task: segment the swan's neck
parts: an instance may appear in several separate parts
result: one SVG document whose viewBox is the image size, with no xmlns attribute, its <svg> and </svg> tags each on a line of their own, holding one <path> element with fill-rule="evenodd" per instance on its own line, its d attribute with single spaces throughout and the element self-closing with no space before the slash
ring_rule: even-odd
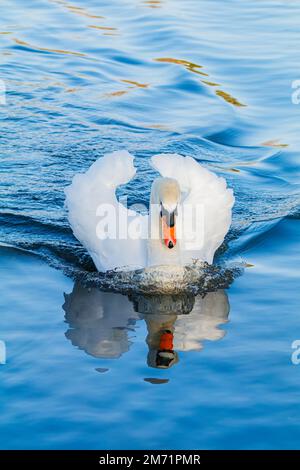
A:
<svg viewBox="0 0 300 470">
<path fill-rule="evenodd" d="M 175 246 L 170 249 L 165 244 L 162 235 L 162 230 L 160 208 L 160 201 L 157 200 L 157 195 L 155 189 L 152 187 L 150 202 L 149 218 L 150 220 L 149 226 L 148 249 L 148 266 L 163 265 L 181 265 L 180 246 L 180 240 L 178 240 Z"/>
</svg>

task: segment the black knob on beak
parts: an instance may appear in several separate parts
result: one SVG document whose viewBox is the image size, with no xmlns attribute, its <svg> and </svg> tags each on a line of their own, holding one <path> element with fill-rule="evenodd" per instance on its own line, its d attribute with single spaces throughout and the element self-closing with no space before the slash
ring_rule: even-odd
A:
<svg viewBox="0 0 300 470">
<path fill-rule="evenodd" d="M 169 241 L 168 246 L 169 249 L 173 248 L 174 246 L 173 242 L 171 241 Z"/>
</svg>

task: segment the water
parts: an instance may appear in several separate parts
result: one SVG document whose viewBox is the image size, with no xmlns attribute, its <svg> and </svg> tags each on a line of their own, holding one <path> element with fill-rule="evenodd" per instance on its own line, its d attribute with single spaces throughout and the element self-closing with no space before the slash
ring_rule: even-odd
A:
<svg viewBox="0 0 300 470">
<path fill-rule="evenodd" d="M 292 103 L 292 82 L 299 79 L 299 3 L 292 1 L 163 1 L 121 0 L 115 2 L 48 0 L 27 2 L 3 0 L 1 11 L 1 77 L 6 87 L 6 105 L 1 104 L 1 181 L 0 190 L 1 294 L 0 339 L 6 343 L 7 363 L 1 366 L 1 399 L 0 448 L 291 448 L 299 447 L 299 370 L 291 361 L 291 343 L 297 338 L 299 301 L 298 285 L 299 267 L 299 138 L 300 106 Z M 63 190 L 76 172 L 85 170 L 104 153 L 125 148 L 136 156 L 137 177 L 119 192 L 129 194 L 131 203 L 147 203 L 153 174 L 148 161 L 154 153 L 175 152 L 190 155 L 228 180 L 236 195 L 233 226 L 217 258 L 222 268 L 205 299 L 188 294 L 171 298 L 144 296 L 135 291 L 118 293 L 98 291 L 99 278 L 87 254 L 73 237 L 66 219 Z M 241 262 L 245 265 L 243 274 L 233 281 L 236 265 Z M 171 350 L 165 357 L 159 353 L 163 341 Z"/>
</svg>

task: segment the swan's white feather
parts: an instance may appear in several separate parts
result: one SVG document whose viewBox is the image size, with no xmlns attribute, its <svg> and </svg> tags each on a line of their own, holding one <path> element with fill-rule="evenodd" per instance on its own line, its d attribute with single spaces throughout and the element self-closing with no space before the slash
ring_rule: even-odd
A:
<svg viewBox="0 0 300 470">
<path fill-rule="evenodd" d="M 232 189 L 227 188 L 226 182 L 224 178 L 218 176 L 202 166 L 195 160 L 190 157 L 186 157 L 176 154 L 160 154 L 152 157 L 152 165 L 162 176 L 176 179 L 179 183 L 182 193 L 182 207 L 189 206 L 195 209 L 198 204 L 201 213 L 201 217 L 195 218 L 196 226 L 193 226 L 193 231 L 201 235 L 193 241 L 189 232 L 189 228 L 193 224 L 183 223 L 183 242 L 188 241 L 183 244 L 181 251 L 182 253 L 181 257 L 183 264 L 189 264 L 195 259 L 212 263 L 215 252 L 223 242 L 224 238 L 230 227 L 231 223 L 231 210 L 234 203 L 234 198 Z"/>
<path fill-rule="evenodd" d="M 69 221 L 75 236 L 85 247 L 90 254 L 98 270 L 103 271 L 116 268 L 124 268 L 131 269 L 149 266 L 148 252 L 147 247 L 148 217 L 127 209 L 124 205 L 118 202 L 115 191 L 118 186 L 126 183 L 134 177 L 135 173 L 132 156 L 126 151 L 119 151 L 106 155 L 98 160 L 83 174 L 78 174 L 74 177 L 71 185 L 65 189 Z M 201 242 L 188 240 L 188 244 L 182 243 L 180 263 L 185 265 L 191 263 L 195 259 L 212 263 L 215 251 L 222 243 L 231 223 L 231 211 L 234 201 L 233 191 L 227 188 L 226 181 L 203 167 L 191 157 L 185 157 L 175 154 L 161 154 L 152 157 L 152 165 L 162 176 L 176 179 L 179 183 L 182 194 L 182 207 L 188 205 L 194 207 L 198 204 L 202 206 L 204 217 L 198 223 L 195 231 L 203 235 Z M 141 233 L 138 238 L 132 239 L 126 230 L 124 239 L 99 239 L 96 231 L 99 220 L 96 209 L 102 204 L 108 204 L 115 208 L 117 219 L 127 220 L 135 223 L 141 227 Z M 184 238 L 189 236 L 188 229 L 183 234 Z M 161 264 L 169 264 L 162 259 Z"/>
<path fill-rule="evenodd" d="M 135 220 L 142 226 L 144 231 L 147 230 L 147 216 L 138 215 L 135 211 L 129 210 L 117 200 L 115 191 L 118 186 L 126 183 L 134 177 L 135 173 L 132 156 L 125 150 L 108 154 L 93 163 L 86 173 L 75 175 L 71 185 L 65 189 L 69 221 L 75 236 L 85 247 L 91 255 L 96 267 L 100 272 L 120 267 L 126 269 L 135 267 L 139 268 L 146 266 L 146 237 L 137 239 L 132 239 L 125 234 L 124 239 L 115 239 L 107 238 L 103 240 L 99 239 L 96 232 L 100 218 L 97 214 L 97 208 L 103 203 L 115 208 L 117 221 L 126 219 L 131 221 Z"/>
</svg>

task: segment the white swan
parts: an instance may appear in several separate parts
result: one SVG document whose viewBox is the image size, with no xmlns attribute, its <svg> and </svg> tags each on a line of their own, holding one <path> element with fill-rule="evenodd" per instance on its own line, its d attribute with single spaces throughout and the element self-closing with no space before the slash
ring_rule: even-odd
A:
<svg viewBox="0 0 300 470">
<path fill-rule="evenodd" d="M 212 263 L 215 251 L 222 243 L 231 223 L 231 210 L 234 203 L 233 191 L 227 187 L 225 180 L 203 167 L 191 157 L 185 157 L 175 154 L 162 154 L 151 157 L 152 166 L 162 175 L 153 182 L 151 192 L 149 216 L 127 208 L 116 198 L 116 188 L 134 178 L 135 172 L 132 156 L 125 150 L 106 155 L 95 162 L 86 173 L 75 175 L 71 185 L 65 189 L 69 221 L 75 237 L 87 248 L 99 272 L 117 268 L 132 269 L 164 265 L 184 266 L 196 260 Z"/>
</svg>

